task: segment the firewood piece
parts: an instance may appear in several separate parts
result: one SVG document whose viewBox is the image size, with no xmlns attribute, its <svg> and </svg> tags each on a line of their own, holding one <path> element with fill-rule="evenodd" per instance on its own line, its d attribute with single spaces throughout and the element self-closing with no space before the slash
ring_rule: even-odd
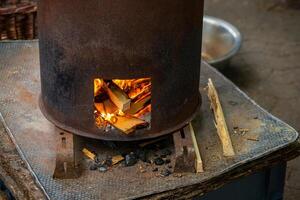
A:
<svg viewBox="0 0 300 200">
<path fill-rule="evenodd" d="M 128 94 L 128 95 L 134 102 L 137 101 L 143 96 L 149 93 L 151 93 L 151 83 L 147 84 L 149 85 L 142 86 L 142 88 L 131 89 Z"/>
<path fill-rule="evenodd" d="M 141 78 L 139 79 L 135 79 L 132 81 L 132 85 L 135 85 L 140 84 L 146 82 L 147 83 L 151 81 L 151 79 L 149 78 Z"/>
<path fill-rule="evenodd" d="M 195 173 L 196 156 L 193 141 L 191 136 L 191 132 L 189 128 L 185 127 L 185 128 L 178 131 L 173 134 L 173 138 L 175 149 L 175 161 L 174 172 L 177 173 L 183 173 L 188 172 Z"/>
<path fill-rule="evenodd" d="M 110 122 L 109 123 L 116 128 L 120 130 L 126 134 L 130 134 L 132 132 L 139 126 L 146 126 L 149 124 L 143 120 L 133 117 L 126 115 L 124 116 L 115 116 L 116 120 L 115 119 L 114 123 Z"/>
<path fill-rule="evenodd" d="M 117 156 L 113 156 L 112 159 L 112 165 L 116 165 L 117 164 L 125 159 L 122 155 L 115 155 Z"/>
<path fill-rule="evenodd" d="M 87 149 L 85 148 L 83 148 L 82 151 L 84 155 L 88 158 L 92 160 L 95 160 L 96 156 L 96 155 Z"/>
<path fill-rule="evenodd" d="M 196 161 L 195 165 L 196 173 L 204 172 L 202 159 L 201 156 L 199 147 L 196 137 L 193 127 L 191 123 L 189 123 L 189 125 L 185 128 L 188 128 L 191 134 L 192 139 L 195 151 L 196 157 Z"/>
<path fill-rule="evenodd" d="M 118 112 L 118 109 L 114 103 L 112 103 L 109 99 L 107 100 L 106 100 L 102 103 L 95 103 L 95 107 L 97 110 L 98 111 L 102 114 L 108 114 L 106 113 L 114 114 Z"/>
<path fill-rule="evenodd" d="M 147 103 L 149 103 L 151 99 L 151 95 L 150 94 L 146 96 L 139 100 L 138 102 L 132 103 L 130 109 L 129 109 L 124 113 L 133 115 L 135 114 L 147 106 Z"/>
<path fill-rule="evenodd" d="M 208 96 L 211 102 L 211 108 L 213 109 L 214 113 L 215 121 L 215 125 L 220 139 L 222 144 L 223 151 L 223 155 L 226 156 L 234 156 L 235 154 L 229 132 L 227 126 L 222 108 L 217 91 L 211 79 L 208 79 Z"/>
<path fill-rule="evenodd" d="M 107 113 L 113 114 L 118 112 L 118 109 L 116 105 L 110 100 L 107 100 L 103 102 L 106 114 Z"/>
<path fill-rule="evenodd" d="M 148 104 L 148 105 L 132 116 L 140 118 L 142 118 L 147 121 L 146 119 L 149 118 L 150 121 L 151 117 L 151 112 L 150 114 L 151 110 L 151 104 Z"/>
<path fill-rule="evenodd" d="M 117 86 L 115 84 L 111 83 L 107 89 L 108 94 L 110 99 L 120 110 L 125 111 L 129 109 L 130 108 L 131 100 L 126 94 L 126 93 Z"/>
</svg>

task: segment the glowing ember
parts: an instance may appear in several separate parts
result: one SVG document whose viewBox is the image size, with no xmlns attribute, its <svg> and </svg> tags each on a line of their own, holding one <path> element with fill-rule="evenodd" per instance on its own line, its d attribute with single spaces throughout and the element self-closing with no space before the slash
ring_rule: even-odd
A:
<svg viewBox="0 0 300 200">
<path fill-rule="evenodd" d="M 107 130 L 107 126 L 111 126 L 116 128 L 127 134 L 131 133 L 138 128 L 144 128 L 150 126 L 151 116 L 151 78 L 142 78 L 140 79 L 132 79 L 124 80 L 118 79 L 108 80 L 98 79 L 94 79 L 94 102 L 95 109 L 94 113 L 95 117 L 95 122 L 98 127 Z"/>
</svg>

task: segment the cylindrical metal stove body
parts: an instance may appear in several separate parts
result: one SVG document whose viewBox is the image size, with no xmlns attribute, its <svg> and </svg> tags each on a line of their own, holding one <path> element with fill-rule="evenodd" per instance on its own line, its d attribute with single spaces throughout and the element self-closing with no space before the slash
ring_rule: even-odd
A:
<svg viewBox="0 0 300 200">
<path fill-rule="evenodd" d="M 160 136 L 177 130 L 190 121 L 201 103 L 199 88 L 201 44 L 203 7 L 203 0 L 151 0 L 91 0 L 87 1 L 77 0 L 70 1 L 64 0 L 40 0 L 38 7 L 40 59 L 41 69 L 41 90 L 40 107 L 45 116 L 56 125 L 66 130 L 80 135 L 107 140 L 134 140 Z M 93 89 L 93 80 L 99 77 L 106 79 L 125 79 L 150 77 L 152 82 L 152 92 L 151 103 L 152 107 L 151 120 L 151 129 L 136 130 L 133 134 L 126 135 L 115 129 L 105 134 L 95 126 L 93 102 L 94 98 Z"/>
</svg>

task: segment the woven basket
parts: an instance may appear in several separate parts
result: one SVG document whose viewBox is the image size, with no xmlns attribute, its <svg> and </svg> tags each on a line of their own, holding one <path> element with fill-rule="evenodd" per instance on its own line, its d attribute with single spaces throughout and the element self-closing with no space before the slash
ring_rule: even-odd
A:
<svg viewBox="0 0 300 200">
<path fill-rule="evenodd" d="M 37 37 L 36 14 L 37 8 L 36 1 L 32 0 L 0 0 L 0 40 L 6 40 L 29 39 L 33 39 Z"/>
</svg>

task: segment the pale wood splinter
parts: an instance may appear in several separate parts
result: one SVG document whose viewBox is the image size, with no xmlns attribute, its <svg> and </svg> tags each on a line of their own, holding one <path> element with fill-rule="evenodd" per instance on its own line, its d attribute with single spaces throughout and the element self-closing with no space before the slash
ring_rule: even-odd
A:
<svg viewBox="0 0 300 200">
<path fill-rule="evenodd" d="M 215 118 L 215 124 L 218 134 L 219 137 L 221 141 L 223 150 L 223 155 L 226 156 L 231 157 L 229 156 L 234 156 L 235 154 L 230 136 L 225 119 L 223 111 L 218 94 L 216 89 L 211 79 L 208 79 L 208 96 L 211 102 L 211 108 L 213 109 Z"/>
<path fill-rule="evenodd" d="M 190 130 L 193 143 L 196 156 L 196 161 L 195 165 L 196 173 L 199 173 L 204 172 L 202 159 L 201 156 L 199 147 L 196 137 L 194 130 L 191 123 L 190 122 L 188 126 Z"/>
</svg>

